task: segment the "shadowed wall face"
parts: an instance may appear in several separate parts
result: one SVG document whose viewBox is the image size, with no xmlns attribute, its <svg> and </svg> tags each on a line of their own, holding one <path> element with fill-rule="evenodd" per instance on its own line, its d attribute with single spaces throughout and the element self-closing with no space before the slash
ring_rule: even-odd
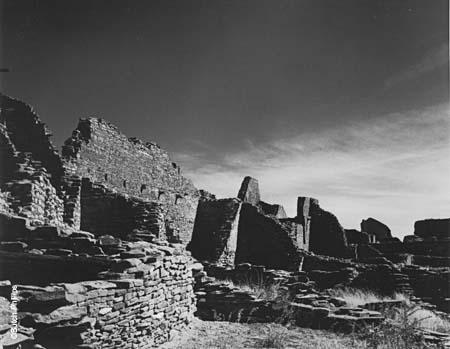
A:
<svg viewBox="0 0 450 349">
<path fill-rule="evenodd" d="M 305 197 L 298 197 L 297 215 L 296 220 L 304 226 L 309 236 L 309 250 L 317 254 L 339 257 L 345 257 L 347 254 L 347 243 L 344 230 L 336 217 L 331 213 L 321 208 L 317 199 Z"/>
<path fill-rule="evenodd" d="M 230 266 L 234 266 L 237 245 L 238 233 L 238 226 L 240 217 L 242 202 L 236 199 L 224 199 L 220 200 L 202 200 L 199 202 L 192 240 L 187 248 L 191 250 L 194 257 L 200 260 L 204 260 L 222 265 Z"/>
<path fill-rule="evenodd" d="M 176 164 L 171 162 L 167 153 L 154 143 L 146 143 L 133 138 L 129 139 L 114 126 L 100 119 L 82 119 L 71 137 L 65 143 L 63 150 L 67 170 L 70 174 L 88 178 L 94 183 L 101 183 L 107 188 L 114 190 L 121 194 L 125 194 L 144 200 L 158 202 L 163 206 L 165 224 L 165 230 L 169 241 L 187 244 L 191 239 L 198 200 L 198 191 L 190 181 L 181 175 L 180 169 Z"/>
<path fill-rule="evenodd" d="M 263 265 L 270 268 L 275 268 L 289 270 L 293 270 L 298 267 L 300 256 L 296 245 L 291 236 L 293 227 L 288 224 L 283 224 L 269 216 L 264 215 L 258 208 L 247 203 L 243 203 L 239 223 L 239 230 L 235 263 L 237 264 L 245 262 L 258 265 Z"/>
</svg>

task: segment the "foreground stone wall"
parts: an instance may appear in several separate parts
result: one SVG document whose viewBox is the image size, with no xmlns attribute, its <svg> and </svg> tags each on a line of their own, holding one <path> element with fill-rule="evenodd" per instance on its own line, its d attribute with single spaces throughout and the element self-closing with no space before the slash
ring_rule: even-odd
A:
<svg viewBox="0 0 450 349">
<path fill-rule="evenodd" d="M 101 119 L 90 118 L 80 120 L 77 128 L 63 146 L 63 156 L 66 161 L 67 172 L 73 175 L 89 178 L 93 183 L 100 183 L 111 189 L 115 190 L 119 193 L 129 195 L 144 200 L 157 202 L 163 205 L 166 226 L 165 228 L 167 236 L 170 241 L 187 244 L 191 238 L 199 195 L 192 182 L 181 175 L 180 169 L 175 163 L 171 162 L 167 153 L 154 143 L 146 143 L 134 138 L 129 139 L 114 126 Z"/>
<path fill-rule="evenodd" d="M 196 309 L 192 268 L 196 261 L 184 250 L 183 246 L 164 242 L 126 241 L 107 235 L 98 237 L 86 232 L 51 226 L 31 227 L 26 219 L 4 215 L 0 216 L 0 223 L 8 228 L 1 238 L 0 249 L 0 280 L 11 280 L 0 282 L 0 305 L 6 304 L 6 309 L 0 309 L 2 313 L 9 310 L 9 304 L 2 301 L 1 297 L 10 297 L 12 284 L 17 285 L 19 301 L 20 335 L 16 344 L 40 344 L 47 348 L 144 348 L 156 346 L 168 340 L 174 332 L 182 330 L 191 320 Z"/>
</svg>

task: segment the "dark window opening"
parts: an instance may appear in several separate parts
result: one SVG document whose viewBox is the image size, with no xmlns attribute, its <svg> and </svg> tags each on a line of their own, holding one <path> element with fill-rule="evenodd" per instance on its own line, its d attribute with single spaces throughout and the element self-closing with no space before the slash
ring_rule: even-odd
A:
<svg viewBox="0 0 450 349">
<path fill-rule="evenodd" d="M 142 184 L 140 188 L 140 192 L 143 193 L 147 188 L 148 187 L 144 184 Z"/>
<path fill-rule="evenodd" d="M 104 177 L 105 181 L 109 180 L 108 179 L 108 174 L 105 174 Z"/>
<path fill-rule="evenodd" d="M 127 181 L 125 180 L 123 180 L 123 187 L 126 188 L 127 186 Z"/>
</svg>

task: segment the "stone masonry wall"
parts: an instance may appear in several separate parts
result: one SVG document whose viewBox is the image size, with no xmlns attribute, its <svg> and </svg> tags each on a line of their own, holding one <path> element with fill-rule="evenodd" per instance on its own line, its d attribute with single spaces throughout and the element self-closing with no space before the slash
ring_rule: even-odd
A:
<svg viewBox="0 0 450 349">
<path fill-rule="evenodd" d="M 0 225 L 8 228 L 1 232 L 0 255 L 0 314 L 9 311 L 8 302 L 5 307 L 1 297 L 11 297 L 11 284 L 18 285 L 18 306 L 20 323 L 17 344 L 32 346 L 38 344 L 48 348 L 144 348 L 155 347 L 166 341 L 177 331 L 183 330 L 191 320 L 196 309 L 192 268 L 196 263 L 182 245 L 164 242 L 126 241 L 107 235 L 96 237 L 92 233 L 51 226 L 31 227 L 26 219 L 1 214 Z"/>
<path fill-rule="evenodd" d="M 167 237 L 171 241 L 187 244 L 191 238 L 199 195 L 197 190 L 190 181 L 181 175 L 180 169 L 175 163 L 171 162 L 167 153 L 154 143 L 145 143 L 133 138 L 129 139 L 114 126 L 101 119 L 90 118 L 80 120 L 77 128 L 63 146 L 63 156 L 66 161 L 66 168 L 69 174 L 89 178 L 92 182 L 104 184 L 107 188 L 114 189 L 119 193 L 129 195 L 149 201 L 155 201 L 161 203 L 165 209 L 166 229 Z"/>
<path fill-rule="evenodd" d="M 155 237 L 165 239 L 166 235 L 163 210 L 162 205 L 156 202 L 149 202 L 116 193 L 107 188 L 102 184 L 93 184 L 86 178 L 82 180 L 81 201 L 81 229 L 91 232 L 97 235 L 109 234 L 123 238 L 129 236 L 138 236 L 143 237 L 146 235 Z"/>
<path fill-rule="evenodd" d="M 35 162 L 26 154 L 20 154 L 16 159 L 16 163 L 15 178 L 3 183 L 2 190 L 8 193 L 8 204 L 14 214 L 29 218 L 33 224 L 41 225 L 46 224 L 63 225 L 64 202 L 58 195 L 57 191 L 50 181 L 51 176 L 47 172 L 45 168 L 40 167 L 40 162 Z"/>
<path fill-rule="evenodd" d="M 194 257 L 200 260 L 205 260 L 222 265 L 234 266 L 238 235 L 238 227 L 242 202 L 237 199 L 223 199 L 221 200 L 202 200 L 199 202 L 192 240 L 187 248 L 192 251 Z"/>
<path fill-rule="evenodd" d="M 271 268 L 294 270 L 298 268 L 300 261 L 299 249 L 291 237 L 292 233 L 292 225 L 284 224 L 270 216 L 264 215 L 259 208 L 248 203 L 243 203 L 241 211 L 238 229 L 238 237 L 235 263 L 248 263 L 262 265 Z"/>
<path fill-rule="evenodd" d="M 348 252 L 346 239 L 344 230 L 335 216 L 331 213 L 324 210 L 320 207 L 317 199 L 305 197 L 299 197 L 297 207 L 297 220 L 304 228 L 306 232 L 309 232 L 309 249 L 314 253 L 338 257 L 345 257 Z"/>
<path fill-rule="evenodd" d="M 61 160 L 55 148 L 50 140 L 51 133 L 30 106 L 20 101 L 1 94 L 0 95 L 0 122 L 6 126 L 8 134 L 17 151 L 24 153 L 29 153 L 33 155 L 33 160 L 40 162 L 41 166 L 45 168 L 50 175 L 50 180 L 52 184 L 59 193 L 60 185 L 60 179 L 64 172 Z"/>
<path fill-rule="evenodd" d="M 416 221 L 414 225 L 414 234 L 423 238 L 440 238 L 438 239 L 450 238 L 450 218 L 446 219 L 428 219 L 424 220 Z"/>
</svg>

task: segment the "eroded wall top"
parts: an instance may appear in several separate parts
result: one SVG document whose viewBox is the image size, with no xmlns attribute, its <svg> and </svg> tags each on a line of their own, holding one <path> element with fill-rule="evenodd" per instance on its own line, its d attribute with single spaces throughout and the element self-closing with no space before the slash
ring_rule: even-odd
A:
<svg viewBox="0 0 450 349">
<path fill-rule="evenodd" d="M 179 167 L 171 161 L 167 153 L 154 143 L 145 143 L 135 138 L 128 138 L 113 125 L 101 119 L 95 118 L 81 119 L 71 138 L 66 141 L 62 151 L 63 157 L 67 162 L 67 167 L 69 171 L 80 176 L 89 178 L 94 182 L 100 182 L 123 193 L 154 200 L 159 200 L 164 195 L 198 195 L 196 190 L 191 181 L 182 176 Z"/>
</svg>

